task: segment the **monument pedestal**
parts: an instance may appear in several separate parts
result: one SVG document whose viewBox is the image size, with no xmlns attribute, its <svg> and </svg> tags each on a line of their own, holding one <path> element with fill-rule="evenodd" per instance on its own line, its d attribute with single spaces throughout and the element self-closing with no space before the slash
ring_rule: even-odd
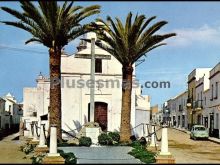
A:
<svg viewBox="0 0 220 165">
<path fill-rule="evenodd" d="M 171 155 L 159 155 L 161 154 L 157 155 L 155 159 L 156 159 L 156 163 L 159 164 L 175 164 L 175 158 Z"/>
<path fill-rule="evenodd" d="M 39 140 L 31 140 L 29 143 L 29 144 L 38 145 L 39 144 Z"/>
<path fill-rule="evenodd" d="M 27 143 L 29 143 L 34 139 L 29 137 L 26 139 Z"/>
<path fill-rule="evenodd" d="M 44 157 L 42 164 L 65 164 L 65 159 L 61 156 L 50 156 L 48 155 Z"/>
<path fill-rule="evenodd" d="M 35 148 L 35 152 L 36 154 L 45 153 L 49 152 L 49 148 L 45 145 L 46 146 L 40 146 L 42 147 L 38 146 Z"/>
<path fill-rule="evenodd" d="M 85 133 L 86 137 L 90 137 L 92 141 L 93 144 L 97 144 L 98 142 L 98 137 L 100 133 L 100 128 L 99 127 L 95 127 L 93 128 L 86 128 Z"/>
</svg>

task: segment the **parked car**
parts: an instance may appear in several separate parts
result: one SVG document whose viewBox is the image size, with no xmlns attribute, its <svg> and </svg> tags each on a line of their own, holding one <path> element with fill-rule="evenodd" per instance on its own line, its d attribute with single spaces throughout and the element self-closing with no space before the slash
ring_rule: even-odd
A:
<svg viewBox="0 0 220 165">
<path fill-rule="evenodd" d="M 194 125 L 191 130 L 190 137 L 190 138 L 195 140 L 200 138 L 201 139 L 208 139 L 209 135 L 208 129 L 202 125 Z"/>
</svg>

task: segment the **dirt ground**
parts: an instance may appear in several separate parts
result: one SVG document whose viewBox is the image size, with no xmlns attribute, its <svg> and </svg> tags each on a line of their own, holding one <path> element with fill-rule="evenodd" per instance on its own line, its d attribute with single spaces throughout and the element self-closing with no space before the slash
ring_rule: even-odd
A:
<svg viewBox="0 0 220 165">
<path fill-rule="evenodd" d="M 168 130 L 169 150 L 175 158 L 176 159 L 176 163 L 220 163 L 220 145 L 209 141 L 203 140 L 191 140 L 189 134 L 173 129 L 169 128 Z M 160 139 L 160 136 L 161 132 L 158 134 Z"/>
<path fill-rule="evenodd" d="M 23 142 L 19 140 L 12 140 L 15 136 L 13 135 L 11 135 L 7 137 L 0 141 L 0 161 L 1 165 L 3 163 L 7 164 L 8 163 L 20 164 L 19 163 L 26 164 L 30 164 L 33 162 L 28 158 L 25 159 L 26 155 L 22 152 L 19 149 Z"/>
</svg>

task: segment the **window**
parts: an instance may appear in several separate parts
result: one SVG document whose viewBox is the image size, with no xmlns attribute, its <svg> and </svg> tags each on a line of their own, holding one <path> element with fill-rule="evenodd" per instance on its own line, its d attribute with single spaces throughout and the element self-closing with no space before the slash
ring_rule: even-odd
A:
<svg viewBox="0 0 220 165">
<path fill-rule="evenodd" d="M 204 99 L 205 104 L 206 106 L 206 96 Z"/>
<path fill-rule="evenodd" d="M 211 102 L 213 99 L 213 83 L 211 86 Z"/>
<path fill-rule="evenodd" d="M 11 113 L 11 105 L 9 105 L 9 113 Z"/>
<path fill-rule="evenodd" d="M 102 59 L 95 59 L 95 73 L 102 73 Z"/>
<path fill-rule="evenodd" d="M 203 106 L 202 102 L 203 104 L 202 97 L 203 99 L 202 90 L 201 92 L 200 96 L 201 94 L 200 99 L 200 105 Z"/>
<path fill-rule="evenodd" d="M 216 82 L 216 86 L 215 90 L 216 88 L 215 95 L 215 99 L 219 98 L 218 97 L 218 82 Z"/>
<path fill-rule="evenodd" d="M 204 127 L 195 127 L 195 130 L 198 131 L 205 131 L 207 129 Z"/>
<path fill-rule="evenodd" d="M 219 129 L 219 114 L 217 112 L 216 117 L 216 124 L 215 128 L 218 129 Z"/>
</svg>

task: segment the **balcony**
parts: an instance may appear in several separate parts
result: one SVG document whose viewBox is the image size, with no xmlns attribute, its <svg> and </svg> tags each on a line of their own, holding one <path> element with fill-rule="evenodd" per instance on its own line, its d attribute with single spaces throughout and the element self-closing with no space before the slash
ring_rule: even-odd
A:
<svg viewBox="0 0 220 165">
<path fill-rule="evenodd" d="M 194 105 L 195 110 L 199 110 L 203 109 L 202 100 L 199 100 L 195 101 L 195 107 Z"/>
</svg>

